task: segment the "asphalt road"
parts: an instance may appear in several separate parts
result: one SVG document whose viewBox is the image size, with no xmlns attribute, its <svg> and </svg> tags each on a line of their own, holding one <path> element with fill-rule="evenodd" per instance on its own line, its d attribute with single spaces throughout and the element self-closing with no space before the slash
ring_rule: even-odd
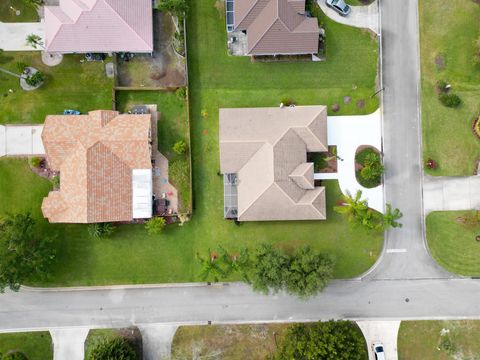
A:
<svg viewBox="0 0 480 360">
<path fill-rule="evenodd" d="M 439 267 L 429 256 L 423 237 L 421 146 L 418 92 L 419 74 L 417 0 L 381 0 L 383 37 L 384 113 L 384 149 L 387 172 L 385 184 L 386 200 L 404 212 L 403 228 L 390 231 L 386 237 L 386 251 L 373 271 L 361 280 L 334 281 L 320 296 L 304 301 L 283 294 L 266 296 L 252 292 L 249 286 L 241 284 L 230 284 L 224 287 L 149 287 L 109 290 L 24 290 L 19 293 L 8 292 L 0 297 L 0 330 L 31 329 L 79 326 L 98 327 L 119 327 L 133 324 L 170 323 L 245 322 L 317 320 L 335 318 L 362 319 L 480 318 L 480 281 L 455 278 Z"/>
</svg>

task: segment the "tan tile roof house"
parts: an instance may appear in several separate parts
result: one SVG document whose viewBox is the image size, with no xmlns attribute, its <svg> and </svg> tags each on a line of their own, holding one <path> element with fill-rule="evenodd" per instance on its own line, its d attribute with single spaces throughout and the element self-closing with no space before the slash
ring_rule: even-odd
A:
<svg viewBox="0 0 480 360">
<path fill-rule="evenodd" d="M 47 116 L 42 134 L 42 139 L 50 168 L 60 172 L 60 191 L 51 191 L 43 201 L 42 208 L 43 215 L 52 223 L 85 223 L 131 221 L 136 218 L 148 218 L 152 216 L 152 190 L 151 139 L 151 115 L 121 115 L 115 111 L 100 110 L 88 112 L 88 115 L 53 115 Z"/>
<path fill-rule="evenodd" d="M 319 38 L 320 31 L 317 19 L 308 16 L 305 12 L 305 0 L 228 0 L 226 4 L 233 1 L 233 30 L 238 31 L 246 31 L 247 37 L 247 54 L 252 55 L 282 55 L 305 54 L 314 54 L 318 52 Z"/>
<path fill-rule="evenodd" d="M 224 214 L 226 218 L 234 218 L 240 221 L 302 220 L 320 220 L 326 218 L 325 188 L 314 186 L 314 172 L 313 163 L 307 163 L 307 152 L 327 152 L 327 110 L 325 106 L 296 106 L 298 107 L 220 109 L 220 162 L 221 172 L 224 176 L 224 191 L 225 195 Z"/>
</svg>

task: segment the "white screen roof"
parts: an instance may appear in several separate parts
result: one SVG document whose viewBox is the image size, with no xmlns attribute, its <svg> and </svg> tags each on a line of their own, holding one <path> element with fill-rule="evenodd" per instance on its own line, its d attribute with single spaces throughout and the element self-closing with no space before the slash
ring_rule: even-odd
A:
<svg viewBox="0 0 480 360">
<path fill-rule="evenodd" d="M 132 203 L 133 207 L 133 219 L 152 218 L 152 169 L 134 169 L 132 173 L 132 191 L 133 199 Z"/>
</svg>

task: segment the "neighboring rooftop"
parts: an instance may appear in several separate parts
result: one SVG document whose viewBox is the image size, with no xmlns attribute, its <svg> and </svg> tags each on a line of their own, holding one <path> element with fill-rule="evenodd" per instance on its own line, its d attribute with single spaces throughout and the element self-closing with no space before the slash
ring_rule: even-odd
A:
<svg viewBox="0 0 480 360">
<path fill-rule="evenodd" d="M 326 218 L 325 187 L 314 187 L 314 178 L 313 163 L 307 163 L 307 152 L 327 152 L 327 110 L 325 106 L 299 106 L 279 108 L 254 108 L 220 109 L 220 161 L 221 173 L 225 175 L 225 218 L 236 218 L 240 221 L 297 220 L 318 220 Z"/>
<path fill-rule="evenodd" d="M 91 112 L 87 115 L 53 115 L 47 116 L 42 134 L 42 138 L 49 167 L 55 171 L 60 171 L 60 190 L 50 192 L 43 202 L 42 207 L 43 214 L 50 222 L 73 223 L 84 223 L 130 221 L 136 218 L 148 218 L 152 216 L 152 175 L 150 139 L 151 131 L 151 115 L 121 115 L 115 111 L 100 110 Z"/>
<path fill-rule="evenodd" d="M 319 38 L 320 32 L 317 19 L 306 15 L 305 8 L 305 0 L 233 0 L 233 30 L 238 31 L 247 31 L 247 54 L 252 55 L 283 55 L 306 54 L 314 54 L 318 52 Z"/>
<path fill-rule="evenodd" d="M 129 52 L 146 53 L 153 52 L 153 12 L 151 0 L 136 0 L 132 2 L 125 0 L 60 0 L 59 6 L 45 6 L 46 40 L 45 48 L 47 52 L 68 53 L 76 53 L 99 52 L 105 53 L 114 52 Z"/>
</svg>

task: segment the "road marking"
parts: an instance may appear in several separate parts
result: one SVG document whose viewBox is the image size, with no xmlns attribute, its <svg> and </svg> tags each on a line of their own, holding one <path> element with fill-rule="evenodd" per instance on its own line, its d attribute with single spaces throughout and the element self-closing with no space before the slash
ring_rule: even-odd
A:
<svg viewBox="0 0 480 360">
<path fill-rule="evenodd" d="M 386 252 L 389 253 L 406 253 L 407 251 L 407 249 L 387 249 Z"/>
</svg>

